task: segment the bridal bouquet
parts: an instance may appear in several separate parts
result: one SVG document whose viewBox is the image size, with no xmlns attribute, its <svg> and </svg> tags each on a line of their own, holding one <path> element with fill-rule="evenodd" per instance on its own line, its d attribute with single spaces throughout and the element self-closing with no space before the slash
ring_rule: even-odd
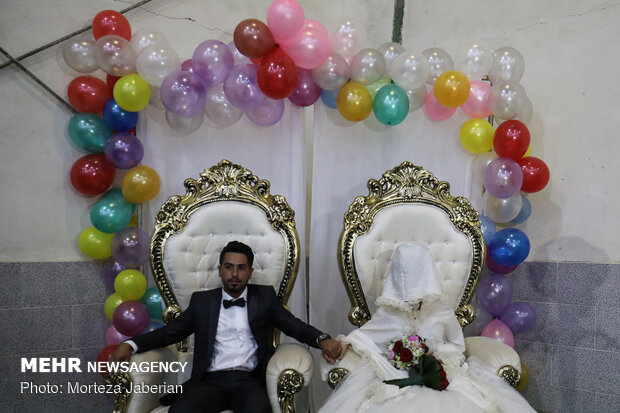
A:
<svg viewBox="0 0 620 413">
<path fill-rule="evenodd" d="M 409 378 L 390 380 L 383 381 L 387 384 L 391 384 L 403 387 L 413 385 L 421 385 L 438 390 L 444 390 L 449 384 L 446 378 L 446 374 L 441 363 L 436 358 L 429 354 L 429 349 L 424 339 L 417 335 L 413 334 L 391 342 L 388 346 L 388 351 L 387 358 L 395 368 L 409 370 Z"/>
</svg>

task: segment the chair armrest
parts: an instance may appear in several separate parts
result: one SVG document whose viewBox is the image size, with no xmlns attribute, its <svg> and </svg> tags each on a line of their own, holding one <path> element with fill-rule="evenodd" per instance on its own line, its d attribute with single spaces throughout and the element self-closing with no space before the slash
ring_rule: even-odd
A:
<svg viewBox="0 0 620 413">
<path fill-rule="evenodd" d="M 310 383 L 313 373 L 313 360 L 310 352 L 299 344 L 289 343 L 285 344 L 280 344 L 271 358 L 267 366 L 266 379 L 266 386 L 273 412 L 278 413 L 282 412 L 286 413 L 290 412 L 294 412 L 294 395 Z"/>
<path fill-rule="evenodd" d="M 321 358 L 320 369 L 321 379 L 327 382 L 329 386 L 333 389 L 352 371 L 356 369 L 362 359 L 350 346 L 343 358 L 339 361 L 333 364 L 328 363 L 325 359 Z"/>
<path fill-rule="evenodd" d="M 520 357 L 514 349 L 503 343 L 487 337 L 477 336 L 465 338 L 465 344 L 466 348 L 465 355 L 467 358 L 472 357 L 476 357 L 484 364 L 514 387 L 517 385 L 520 379 L 521 367 Z"/>
</svg>

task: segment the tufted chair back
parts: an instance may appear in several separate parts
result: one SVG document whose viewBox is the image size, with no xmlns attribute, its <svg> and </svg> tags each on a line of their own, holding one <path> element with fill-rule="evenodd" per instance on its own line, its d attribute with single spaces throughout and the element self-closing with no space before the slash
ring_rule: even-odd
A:
<svg viewBox="0 0 620 413">
<path fill-rule="evenodd" d="M 415 241 L 428 245 L 435 260 L 437 273 L 444 293 L 452 304 L 461 325 L 465 326 L 473 320 L 475 314 L 470 303 L 481 272 L 484 255 L 484 244 L 477 213 L 466 198 L 450 196 L 448 182 L 439 181 L 428 171 L 409 162 L 404 162 L 395 168 L 386 172 L 379 181 L 372 179 L 368 181 L 369 195 L 356 197 L 344 217 L 344 228 L 341 234 L 338 253 L 340 269 L 351 303 L 349 318 L 354 325 L 361 326 L 372 317 L 375 299 L 382 293 L 383 277 L 394 248 L 401 242 Z"/>
</svg>

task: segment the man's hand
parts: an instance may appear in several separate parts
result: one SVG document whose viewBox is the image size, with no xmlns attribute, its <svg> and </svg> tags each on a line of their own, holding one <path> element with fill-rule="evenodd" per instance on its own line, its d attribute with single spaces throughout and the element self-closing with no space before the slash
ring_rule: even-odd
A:
<svg viewBox="0 0 620 413">
<path fill-rule="evenodd" d="M 110 355 L 110 361 L 115 362 L 129 362 L 133 351 L 132 347 L 126 343 L 121 343 L 114 352 Z"/>
<path fill-rule="evenodd" d="M 328 362 L 332 364 L 342 359 L 347 349 L 348 345 L 332 339 L 326 339 L 320 342 L 323 358 Z"/>
</svg>

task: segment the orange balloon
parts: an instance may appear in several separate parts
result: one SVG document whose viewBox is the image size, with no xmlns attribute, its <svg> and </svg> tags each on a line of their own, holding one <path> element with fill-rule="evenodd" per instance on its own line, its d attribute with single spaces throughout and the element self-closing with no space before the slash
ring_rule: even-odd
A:
<svg viewBox="0 0 620 413">
<path fill-rule="evenodd" d="M 128 170 L 122 181 L 121 187 L 123 195 L 128 202 L 135 203 L 143 203 L 153 198 L 159 193 L 161 185 L 161 181 L 157 172 L 148 166 L 141 165 L 132 168 Z"/>
<path fill-rule="evenodd" d="M 463 73 L 456 71 L 446 71 L 437 78 L 434 85 L 434 93 L 437 100 L 444 107 L 454 108 L 462 105 L 466 102 L 470 92 L 470 84 L 467 78 Z"/>
<path fill-rule="evenodd" d="M 341 115 L 346 119 L 353 122 L 358 122 L 364 120 L 371 112 L 373 107 L 373 103 L 371 95 L 363 85 L 354 82 L 350 82 L 343 86 L 337 95 L 337 107 Z"/>
</svg>

